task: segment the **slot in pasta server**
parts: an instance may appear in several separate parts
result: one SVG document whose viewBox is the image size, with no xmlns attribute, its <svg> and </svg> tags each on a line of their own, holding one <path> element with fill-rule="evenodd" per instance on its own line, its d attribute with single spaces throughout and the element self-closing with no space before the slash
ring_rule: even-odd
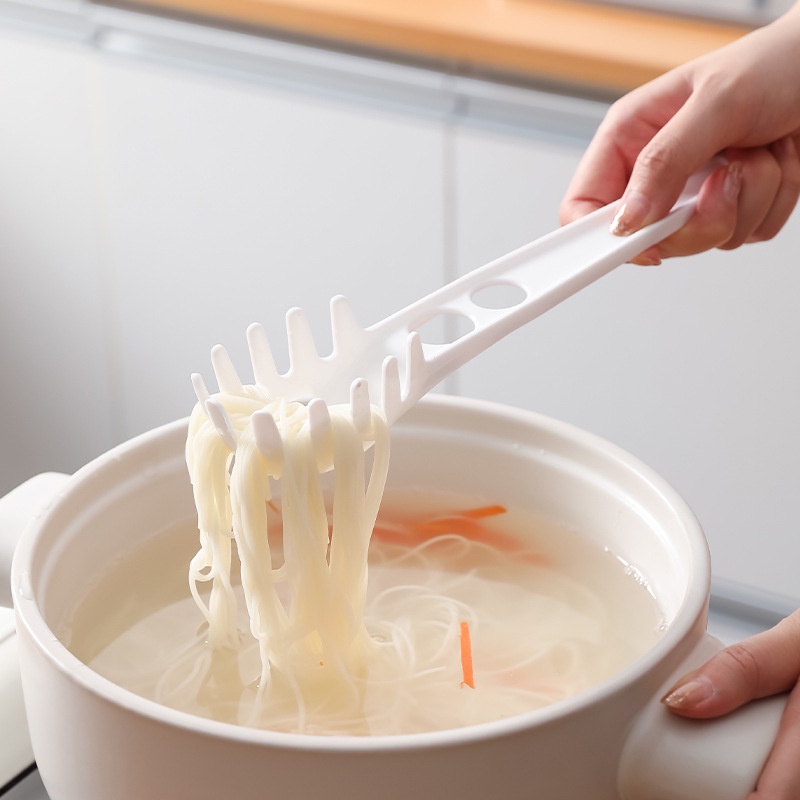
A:
<svg viewBox="0 0 800 800">
<path fill-rule="evenodd" d="M 286 314 L 289 367 L 285 374 L 277 371 L 264 327 L 254 323 L 246 330 L 255 383 L 273 399 L 301 400 L 308 405 L 308 419 L 312 435 L 322 436 L 330 429 L 329 405 L 348 404 L 357 429 L 367 431 L 371 417 L 371 402 L 380 407 L 390 425 L 447 376 L 496 342 L 682 227 L 692 215 L 702 183 L 722 162 L 715 160 L 690 178 L 680 198 L 665 217 L 625 238 L 609 232 L 619 201 L 587 215 L 466 274 L 368 328 L 360 327 L 345 297 L 336 295 L 330 302 L 333 350 L 326 356 L 319 356 L 305 311 L 295 307 Z M 196 395 L 219 434 L 233 451 L 236 444 L 235 433 L 222 404 L 210 395 L 200 375 L 191 376 Z M 419 330 L 436 318 L 456 315 L 469 321 L 470 330 L 446 344 L 425 342 Z M 212 350 L 211 361 L 221 393 L 243 395 L 244 387 L 224 347 L 217 345 Z M 281 441 L 276 422 L 269 411 L 259 411 L 251 417 L 257 446 L 267 455 L 280 453 Z M 498 308 L 482 304 L 481 297 L 498 285 L 519 296 L 518 302 Z"/>
</svg>

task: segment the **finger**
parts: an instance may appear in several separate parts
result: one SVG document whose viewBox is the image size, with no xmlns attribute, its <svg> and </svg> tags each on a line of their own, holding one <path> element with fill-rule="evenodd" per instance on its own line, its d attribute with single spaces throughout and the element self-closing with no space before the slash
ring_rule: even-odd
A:
<svg viewBox="0 0 800 800">
<path fill-rule="evenodd" d="M 743 245 L 763 222 L 775 202 L 781 182 L 781 172 L 777 162 L 767 146 L 745 150 L 730 150 L 731 156 L 742 163 L 742 187 L 739 197 L 736 224 L 728 241 L 719 244 L 720 249 L 731 250 Z"/>
<path fill-rule="evenodd" d="M 777 163 L 780 170 L 780 184 L 772 205 L 762 222 L 747 238 L 747 242 L 765 241 L 774 237 L 785 225 L 792 213 L 800 196 L 800 159 L 795 138 L 791 136 L 787 136 L 775 143 L 770 148 L 771 152 Z"/>
<path fill-rule="evenodd" d="M 723 150 L 730 141 L 730 131 L 725 128 L 725 113 L 715 113 L 708 98 L 698 99 L 699 95 L 691 95 L 687 101 L 641 151 L 634 165 L 631 177 L 622 199 L 621 210 L 616 219 L 614 232 L 620 235 L 627 235 L 665 216 L 677 200 L 689 177 L 713 157 Z"/>
<path fill-rule="evenodd" d="M 612 105 L 601 123 L 579 163 L 561 206 L 560 217 L 562 225 L 591 211 L 615 201 L 622 197 L 639 153 L 685 102 L 691 91 L 691 87 L 678 70 L 661 77 L 621 98 Z"/>
<path fill-rule="evenodd" d="M 659 246 L 657 245 L 649 248 L 638 255 L 629 262 L 640 266 L 659 266 L 662 262 L 662 255 Z"/>
<path fill-rule="evenodd" d="M 694 213 L 685 226 L 659 244 L 659 251 L 662 258 L 691 255 L 722 246 L 730 240 L 736 229 L 739 216 L 740 197 L 743 185 L 743 165 L 741 161 L 735 161 L 717 170 L 708 178 L 699 193 Z"/>
<path fill-rule="evenodd" d="M 800 771 L 797 764 L 800 759 L 800 686 L 796 685 L 790 696 L 782 716 L 777 736 L 766 764 L 759 778 L 756 790 L 746 800 L 798 800 L 800 796 Z"/>
<path fill-rule="evenodd" d="M 800 675 L 800 612 L 796 612 L 771 629 L 725 649 L 713 657 L 700 668 L 681 679 L 663 699 L 664 704 L 671 710 L 683 716 L 698 718 L 711 718 L 727 713 L 753 699 L 786 691 L 796 684 Z"/>
<path fill-rule="evenodd" d="M 660 263 L 662 258 L 691 255 L 720 246 L 729 240 L 735 230 L 737 222 L 739 197 L 742 184 L 742 164 L 736 161 L 717 170 L 707 179 L 699 193 L 695 210 L 687 224 L 678 231 L 654 247 L 633 259 L 632 263 L 647 266 Z"/>
<path fill-rule="evenodd" d="M 630 172 L 630 161 L 618 147 L 616 138 L 610 126 L 604 129 L 602 124 L 577 167 L 559 210 L 559 219 L 562 226 L 620 198 L 625 190 Z"/>
<path fill-rule="evenodd" d="M 800 163 L 794 143 L 790 141 L 791 149 L 782 147 L 784 163 L 783 168 L 771 148 L 730 149 L 725 153 L 732 162 L 727 169 L 718 171 L 708 179 L 699 196 L 696 210 L 689 222 L 680 230 L 658 245 L 657 256 L 661 258 L 690 255 L 717 247 L 726 250 L 734 249 L 769 232 L 764 226 L 776 225 L 776 233 L 788 218 L 800 192 Z M 644 260 L 636 259 L 635 263 L 653 263 L 654 254 L 650 252 Z"/>
</svg>

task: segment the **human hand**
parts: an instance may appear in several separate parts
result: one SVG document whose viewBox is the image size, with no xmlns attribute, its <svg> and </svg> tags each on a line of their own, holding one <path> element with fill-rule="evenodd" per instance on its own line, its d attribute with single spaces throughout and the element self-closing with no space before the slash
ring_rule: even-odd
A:
<svg viewBox="0 0 800 800">
<path fill-rule="evenodd" d="M 614 104 L 599 127 L 574 176 L 560 209 L 563 224 L 622 197 L 613 232 L 625 235 L 664 216 L 677 199 L 688 177 L 713 157 L 721 153 L 729 163 L 712 174 L 702 188 L 694 215 L 681 230 L 633 261 L 653 265 L 665 257 L 697 253 L 717 246 L 729 250 L 745 243 L 772 238 L 786 223 L 800 195 L 800 80 L 800 3 L 772 25 L 759 29 L 728 46 L 682 66 L 629 93 Z"/>
<path fill-rule="evenodd" d="M 791 691 L 780 725 L 777 737 L 754 792 L 746 800 L 798 800 L 800 796 L 800 610 L 769 630 L 723 650 L 698 669 L 683 677 L 667 694 L 662 701 L 671 711 L 685 717 L 704 719 L 723 715 L 754 699 L 787 691 Z"/>
</svg>

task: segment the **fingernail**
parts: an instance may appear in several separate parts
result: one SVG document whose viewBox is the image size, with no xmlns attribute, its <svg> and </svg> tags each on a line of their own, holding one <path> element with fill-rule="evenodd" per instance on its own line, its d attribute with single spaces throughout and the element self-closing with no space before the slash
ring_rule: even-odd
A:
<svg viewBox="0 0 800 800">
<path fill-rule="evenodd" d="M 641 193 L 634 191 L 625 196 L 624 200 L 612 222 L 610 228 L 611 234 L 622 236 L 630 235 L 641 227 L 650 209 L 650 204 L 647 198 Z"/>
<path fill-rule="evenodd" d="M 735 203 L 738 199 L 742 187 L 743 173 L 743 166 L 741 162 L 734 162 L 729 165 L 724 182 L 723 191 L 730 202 Z"/>
<path fill-rule="evenodd" d="M 671 708 L 684 710 L 695 708 L 710 698 L 715 694 L 715 689 L 710 679 L 704 676 L 698 676 L 674 688 L 663 697 L 661 702 Z"/>
</svg>

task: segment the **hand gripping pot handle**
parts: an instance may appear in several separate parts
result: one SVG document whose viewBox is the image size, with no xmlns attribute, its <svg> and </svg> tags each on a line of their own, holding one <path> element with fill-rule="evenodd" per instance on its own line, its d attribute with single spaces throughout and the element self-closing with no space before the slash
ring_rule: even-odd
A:
<svg viewBox="0 0 800 800">
<path fill-rule="evenodd" d="M 619 792 L 622 800 L 742 800 L 753 791 L 776 737 L 787 696 L 779 695 L 751 702 L 731 713 L 714 719 L 700 720 L 679 717 L 666 709 L 659 700 L 681 676 L 698 667 L 723 648 L 721 641 L 707 634 L 639 715 L 625 745 L 619 765 Z"/>
<path fill-rule="evenodd" d="M 11 563 L 16 545 L 25 529 L 36 517 L 40 511 L 47 507 L 70 476 L 62 473 L 50 472 L 37 475 L 25 482 L 0 499 L 0 604 L 4 607 L 12 607 L 13 603 L 10 581 Z"/>
</svg>

